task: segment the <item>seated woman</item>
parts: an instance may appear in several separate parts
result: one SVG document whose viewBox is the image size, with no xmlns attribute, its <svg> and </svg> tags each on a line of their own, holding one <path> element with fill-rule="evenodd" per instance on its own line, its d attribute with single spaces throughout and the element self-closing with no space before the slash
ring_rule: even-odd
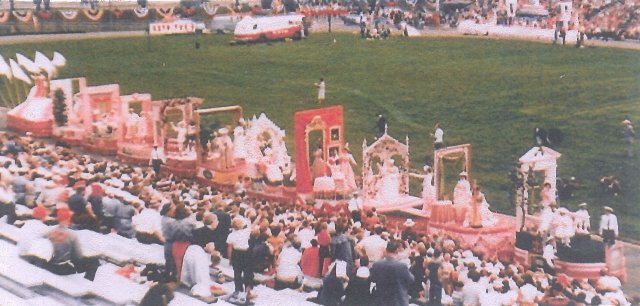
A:
<svg viewBox="0 0 640 306">
<path fill-rule="evenodd" d="M 302 273 L 301 269 L 299 265 L 302 255 L 298 250 L 300 247 L 300 241 L 296 240 L 285 244 L 276 261 L 276 290 L 288 288 L 295 289 L 301 289 L 302 287 L 301 279 Z"/>
</svg>

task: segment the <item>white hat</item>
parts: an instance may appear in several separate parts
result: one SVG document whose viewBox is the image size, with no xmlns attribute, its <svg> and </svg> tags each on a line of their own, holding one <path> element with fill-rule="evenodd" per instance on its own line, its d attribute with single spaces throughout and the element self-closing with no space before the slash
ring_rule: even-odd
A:
<svg viewBox="0 0 640 306">
<path fill-rule="evenodd" d="M 425 172 L 429 170 L 427 169 L 430 169 L 430 166 L 426 165 L 423 167 L 423 169 Z"/>
<path fill-rule="evenodd" d="M 604 209 L 606 211 L 613 212 L 614 211 L 613 208 L 609 207 L 610 206 L 605 206 Z"/>
<path fill-rule="evenodd" d="M 415 225 L 415 222 L 410 218 L 408 218 L 403 225 L 407 227 L 411 227 Z"/>
<path fill-rule="evenodd" d="M 588 205 L 586 204 L 588 203 L 584 202 L 580 204 L 579 203 L 579 207 L 585 207 Z"/>
<path fill-rule="evenodd" d="M 459 175 L 460 176 L 465 176 L 466 177 L 468 175 L 466 171 L 462 171 Z"/>
<path fill-rule="evenodd" d="M 223 127 L 224 128 L 221 128 L 217 131 L 221 134 L 225 134 L 228 133 L 228 129 Z"/>
<path fill-rule="evenodd" d="M 631 124 L 630 120 L 626 119 L 621 123 L 626 124 Z"/>
</svg>

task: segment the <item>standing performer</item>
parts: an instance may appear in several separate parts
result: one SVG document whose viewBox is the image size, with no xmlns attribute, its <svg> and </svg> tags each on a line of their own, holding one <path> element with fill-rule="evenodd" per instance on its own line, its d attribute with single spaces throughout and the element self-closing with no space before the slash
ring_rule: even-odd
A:
<svg viewBox="0 0 640 306">
<path fill-rule="evenodd" d="M 325 100 L 325 83 L 323 79 L 324 78 L 320 78 L 320 82 L 319 83 L 315 83 L 315 85 L 318 89 L 318 102 L 321 103 Z"/>
<path fill-rule="evenodd" d="M 431 167 L 425 165 L 423 169 L 424 169 L 425 173 L 422 185 L 423 211 L 430 211 L 431 205 L 435 203 L 437 199 L 436 198 L 436 192 L 435 188 L 433 184 L 433 176 L 432 172 Z"/>
<path fill-rule="evenodd" d="M 604 243 L 610 246 L 615 244 L 615 240 L 618 236 L 618 226 L 617 217 L 613 213 L 612 207 L 604 206 L 605 214 L 601 216 L 600 226 L 599 229 L 599 233 L 602 238 Z"/>
<path fill-rule="evenodd" d="M 160 170 L 162 164 L 166 163 L 166 158 L 164 154 L 163 150 L 159 150 L 157 145 L 153 145 L 153 149 L 151 152 L 150 161 L 149 165 L 152 166 L 154 171 L 156 175 L 156 177 L 159 177 Z"/>
<path fill-rule="evenodd" d="M 435 126 L 435 132 L 431 135 L 435 138 L 434 143 L 434 150 L 437 150 L 444 147 L 443 140 L 444 133 L 442 129 L 441 128 L 439 123 L 438 122 Z"/>
</svg>

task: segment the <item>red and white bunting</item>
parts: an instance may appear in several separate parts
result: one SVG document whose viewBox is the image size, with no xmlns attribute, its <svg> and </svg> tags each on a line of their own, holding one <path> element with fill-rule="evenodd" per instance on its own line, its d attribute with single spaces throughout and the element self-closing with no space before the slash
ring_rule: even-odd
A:
<svg viewBox="0 0 640 306">
<path fill-rule="evenodd" d="M 149 14 L 149 9 L 145 7 L 146 8 L 142 8 L 140 7 L 133 10 L 135 18 L 140 20 L 143 19 L 147 18 Z"/>
<path fill-rule="evenodd" d="M 20 11 L 16 10 L 12 12 L 14 13 L 13 14 L 19 21 L 24 22 L 32 22 L 32 12 L 30 11 Z"/>
<path fill-rule="evenodd" d="M 11 15 L 9 11 L 0 11 L 0 24 L 2 23 L 6 23 L 9 19 L 10 15 Z"/>
<path fill-rule="evenodd" d="M 79 15 L 77 10 L 60 10 L 60 15 L 65 21 L 72 22 L 77 20 Z"/>
<path fill-rule="evenodd" d="M 85 16 L 92 21 L 99 21 L 102 19 L 104 12 L 104 10 L 94 9 L 85 9 L 84 12 Z"/>
<path fill-rule="evenodd" d="M 160 16 L 164 18 L 171 17 L 173 16 L 174 8 L 172 7 L 168 8 L 157 8 L 156 11 Z"/>
<path fill-rule="evenodd" d="M 201 7 L 206 15 L 211 18 L 214 17 L 217 12 L 218 8 L 218 6 L 210 3 L 211 2 L 206 2 L 202 4 Z"/>
</svg>

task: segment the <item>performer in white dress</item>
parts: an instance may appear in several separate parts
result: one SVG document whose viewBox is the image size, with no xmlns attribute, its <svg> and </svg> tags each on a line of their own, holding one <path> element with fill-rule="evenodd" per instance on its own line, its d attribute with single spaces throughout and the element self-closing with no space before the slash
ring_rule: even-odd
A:
<svg viewBox="0 0 640 306">
<path fill-rule="evenodd" d="M 171 126 L 173 130 L 177 132 L 177 139 L 179 151 L 181 153 L 184 151 L 185 147 L 186 138 L 187 132 L 186 122 L 183 120 L 179 122 L 178 123 L 177 127 L 173 122 L 171 122 Z"/>
<path fill-rule="evenodd" d="M 459 174 L 460 178 L 454 189 L 453 203 L 458 206 L 463 207 L 468 207 L 471 203 L 472 198 L 472 194 L 470 184 L 467 178 L 467 173 L 468 172 L 464 171 Z"/>
<path fill-rule="evenodd" d="M 435 188 L 433 184 L 433 175 L 430 166 L 424 166 L 425 175 L 423 180 L 422 187 L 423 211 L 430 211 L 431 205 L 437 201 L 436 196 L 436 192 Z"/>
<path fill-rule="evenodd" d="M 355 179 L 355 175 L 351 165 L 357 166 L 357 163 L 352 155 L 349 150 L 349 144 L 347 143 L 338 157 L 340 172 L 342 172 L 344 176 L 346 185 L 349 191 L 355 190 L 357 187 Z"/>
<path fill-rule="evenodd" d="M 588 204 L 583 202 L 579 206 L 579 210 L 575 212 L 576 218 L 576 223 L 577 231 L 582 234 L 588 234 L 590 229 L 590 216 L 588 210 L 586 209 L 587 205 Z"/>
<path fill-rule="evenodd" d="M 147 119 L 148 115 L 150 115 L 147 111 L 142 111 L 137 124 L 137 133 L 136 138 L 140 140 L 141 142 L 146 137 L 148 132 Z"/>
<path fill-rule="evenodd" d="M 573 219 L 570 215 L 568 215 L 569 211 L 566 208 L 562 207 L 558 209 L 559 216 L 555 220 L 556 224 L 555 231 L 555 237 L 561 240 L 566 246 L 570 246 L 570 240 L 575 234 L 575 227 Z"/>
<path fill-rule="evenodd" d="M 226 169 L 234 167 L 233 154 L 234 150 L 233 147 L 233 143 L 228 133 L 229 132 L 227 128 L 222 128 L 218 130 L 219 135 L 218 142 L 220 152 L 221 164 L 222 168 Z"/>
<path fill-rule="evenodd" d="M 556 202 L 555 197 L 556 194 L 551 185 L 549 182 L 545 182 L 543 186 L 544 186 L 542 191 L 541 192 L 541 206 L 544 208 L 548 207 L 551 203 L 555 203 Z"/>
<path fill-rule="evenodd" d="M 233 147 L 234 147 L 233 156 L 234 161 L 244 161 L 247 157 L 247 150 L 245 146 L 245 128 L 244 130 L 245 123 L 244 119 L 240 118 L 237 126 L 235 127 L 233 132 L 234 136 Z"/>
<path fill-rule="evenodd" d="M 380 178 L 378 182 L 380 185 L 377 189 L 379 190 L 378 197 L 380 201 L 387 203 L 396 201 L 400 193 L 400 189 L 401 181 L 399 170 L 394 164 L 394 161 L 391 159 L 386 159 L 380 169 Z"/>
<path fill-rule="evenodd" d="M 129 112 L 127 120 L 125 124 L 127 131 L 126 129 L 125 139 L 128 140 L 132 140 L 136 137 L 138 124 L 140 117 L 137 113 L 135 113 L 133 108 L 131 108 L 127 111 Z"/>
</svg>

